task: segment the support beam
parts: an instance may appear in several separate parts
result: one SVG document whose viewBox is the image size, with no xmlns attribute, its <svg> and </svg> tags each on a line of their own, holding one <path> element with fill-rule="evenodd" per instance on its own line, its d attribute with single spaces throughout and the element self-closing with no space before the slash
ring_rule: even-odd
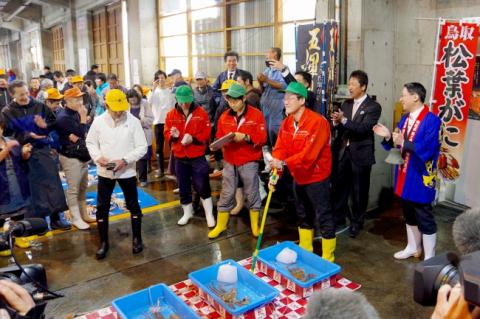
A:
<svg viewBox="0 0 480 319">
<path fill-rule="evenodd" d="M 8 29 L 13 31 L 17 31 L 19 32 L 23 31 L 23 22 L 21 19 L 17 18 L 13 18 L 12 20 L 7 22 L 7 21 L 0 20 L 0 28 L 3 28 Z"/>
<path fill-rule="evenodd" d="M 16 17 L 33 22 L 38 23 L 41 21 L 42 15 L 42 6 L 32 3 L 32 0 L 27 0 L 23 1 L 10 1 L 3 9 L 3 11 L 7 16 L 4 21 L 9 21 Z"/>
<path fill-rule="evenodd" d="M 42 6 L 38 5 L 32 3 L 26 7 L 16 15 L 18 16 L 16 17 L 26 20 L 37 23 L 41 23 L 42 13 Z"/>
<path fill-rule="evenodd" d="M 70 6 L 69 1 L 63 0 L 33 0 L 34 3 L 42 5 L 52 5 L 57 6 L 68 9 Z"/>
</svg>

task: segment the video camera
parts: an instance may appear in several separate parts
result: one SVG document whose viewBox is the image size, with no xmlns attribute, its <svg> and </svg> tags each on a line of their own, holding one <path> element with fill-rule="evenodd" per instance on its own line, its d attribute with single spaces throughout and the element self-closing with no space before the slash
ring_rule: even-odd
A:
<svg viewBox="0 0 480 319">
<path fill-rule="evenodd" d="M 469 303 L 473 305 L 480 306 L 480 250 L 463 256 L 459 256 L 455 253 L 449 252 L 433 257 L 417 265 L 415 269 L 414 278 L 414 300 L 418 303 L 424 306 L 432 306 L 436 304 L 438 291 L 442 285 L 447 284 L 453 287 L 459 282 L 462 287 L 464 299 Z"/>
<path fill-rule="evenodd" d="M 5 250 L 12 249 L 12 256 L 16 265 L 2 268 L 0 268 L 0 280 L 3 279 L 11 281 L 21 286 L 29 292 L 34 301 L 38 301 L 51 299 L 61 297 L 61 295 L 52 292 L 48 290 L 46 272 L 43 266 L 39 264 L 34 264 L 23 266 L 19 264 L 13 251 L 14 245 L 14 237 L 28 236 L 42 234 L 48 232 L 48 224 L 44 219 L 38 218 L 29 218 L 27 219 L 15 222 L 7 221 L 6 232 L 0 234 L 0 251 Z"/>
</svg>

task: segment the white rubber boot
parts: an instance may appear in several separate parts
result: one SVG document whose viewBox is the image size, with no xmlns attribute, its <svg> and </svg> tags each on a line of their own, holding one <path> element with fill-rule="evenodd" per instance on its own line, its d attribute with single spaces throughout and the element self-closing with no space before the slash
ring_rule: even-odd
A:
<svg viewBox="0 0 480 319">
<path fill-rule="evenodd" d="M 422 251 L 421 244 L 422 236 L 417 226 L 413 226 L 406 224 L 407 240 L 407 245 L 404 250 L 398 252 L 394 254 L 394 259 L 406 259 L 412 257 L 416 257 L 416 258 L 420 257 Z"/>
<path fill-rule="evenodd" d="M 424 260 L 427 260 L 435 256 L 435 250 L 437 234 L 435 233 L 430 235 L 423 234 L 423 240 L 424 256 Z"/>
<path fill-rule="evenodd" d="M 205 213 L 207 224 L 209 228 L 215 227 L 216 222 L 213 214 L 213 202 L 211 197 L 210 197 L 206 199 L 201 199 L 201 200 Z"/>
<path fill-rule="evenodd" d="M 187 205 L 182 205 L 183 212 L 183 216 L 181 218 L 177 223 L 177 224 L 182 226 L 187 224 L 191 217 L 193 217 L 194 212 L 192 203 L 191 203 Z"/>
<path fill-rule="evenodd" d="M 90 225 L 83 220 L 81 216 L 79 207 L 77 206 L 70 206 L 69 208 L 70 214 L 72 218 L 71 224 L 80 230 L 86 230 L 90 228 Z"/>
</svg>

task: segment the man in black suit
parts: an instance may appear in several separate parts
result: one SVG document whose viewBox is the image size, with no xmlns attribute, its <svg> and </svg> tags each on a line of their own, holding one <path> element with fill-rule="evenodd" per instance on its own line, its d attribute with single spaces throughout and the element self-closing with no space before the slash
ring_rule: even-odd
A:
<svg viewBox="0 0 480 319">
<path fill-rule="evenodd" d="M 377 123 L 381 114 L 381 105 L 367 95 L 368 77 L 364 71 L 358 70 L 352 72 L 349 78 L 348 88 L 352 99 L 345 101 L 337 111 L 333 112 L 332 116 L 335 138 L 332 146 L 333 160 L 332 185 L 332 204 L 335 214 L 337 226 L 347 223 L 344 217 L 348 216 L 350 222 L 349 233 L 350 237 L 355 238 L 363 227 L 364 219 L 369 197 L 370 175 L 372 166 L 375 162 L 374 149 L 374 139 L 373 128 Z M 352 198 L 351 211 L 348 202 L 350 194 Z"/>
</svg>

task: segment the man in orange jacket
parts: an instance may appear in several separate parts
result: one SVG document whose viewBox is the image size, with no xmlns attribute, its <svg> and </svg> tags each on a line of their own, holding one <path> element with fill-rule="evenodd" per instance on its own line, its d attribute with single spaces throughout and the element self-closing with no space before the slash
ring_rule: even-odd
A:
<svg viewBox="0 0 480 319">
<path fill-rule="evenodd" d="M 207 236 L 212 239 L 217 237 L 226 230 L 229 218 L 229 213 L 235 206 L 235 194 L 239 179 L 242 181 L 250 212 L 250 218 L 252 234 L 256 237 L 258 236 L 258 222 L 261 203 L 258 174 L 258 161 L 262 156 L 262 146 L 267 142 L 267 136 L 263 114 L 257 109 L 246 104 L 246 91 L 244 87 L 236 83 L 230 86 L 225 97 L 230 109 L 223 112 L 219 119 L 216 134 L 217 139 L 225 136 L 230 133 L 234 133 L 233 141 L 223 146 L 224 165 L 223 172 L 222 189 L 217 206 L 218 213 L 217 218 L 217 225 Z"/>
<path fill-rule="evenodd" d="M 307 97 L 307 89 L 301 84 L 297 82 L 291 82 L 285 91 L 284 101 L 287 117 L 282 123 L 273 152 L 272 167 L 281 171 L 286 164 L 294 179 L 300 242 L 300 246 L 309 251 L 313 251 L 314 228 L 319 229 L 322 237 L 322 257 L 330 261 L 334 261 L 334 253 L 336 244 L 334 220 L 330 205 L 330 178 L 332 159 L 330 144 L 330 125 L 324 117 L 305 107 L 305 101 Z M 274 186 L 277 180 L 270 178 L 270 186 Z"/>
<path fill-rule="evenodd" d="M 169 111 L 166 117 L 164 130 L 165 140 L 171 142 L 173 154 L 175 158 L 175 167 L 183 212 L 182 218 L 178 221 L 178 225 L 186 225 L 194 213 L 192 202 L 192 185 L 196 192 L 200 196 L 205 212 L 208 227 L 215 227 L 215 220 L 213 214 L 213 205 L 208 173 L 209 167 L 205 157 L 205 152 L 211 130 L 210 120 L 207 112 L 200 106 L 193 103 L 193 91 L 188 85 L 182 85 L 177 88 L 175 93 L 177 101 L 175 108 Z"/>
</svg>

